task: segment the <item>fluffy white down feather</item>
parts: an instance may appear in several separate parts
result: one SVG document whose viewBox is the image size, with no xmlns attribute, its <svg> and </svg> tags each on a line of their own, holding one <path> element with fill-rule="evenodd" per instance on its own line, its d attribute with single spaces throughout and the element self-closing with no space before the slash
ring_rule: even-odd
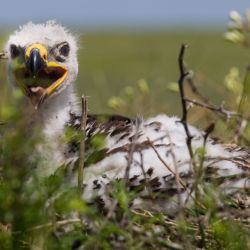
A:
<svg viewBox="0 0 250 250">
<path fill-rule="evenodd" d="M 132 158 L 129 170 L 129 179 L 133 180 L 133 185 L 137 185 L 145 178 L 149 181 L 158 178 L 160 184 L 156 186 L 156 190 L 160 189 L 165 190 L 167 195 L 168 190 L 172 190 L 177 188 L 177 186 L 174 173 L 178 172 L 180 177 L 187 186 L 187 190 L 181 194 L 183 201 L 187 198 L 189 185 L 192 181 L 193 165 L 190 160 L 190 156 L 186 142 L 186 133 L 180 119 L 176 117 L 169 117 L 165 115 L 160 115 L 142 121 L 138 128 L 134 125 L 129 135 L 119 141 L 121 134 L 114 136 L 107 136 L 106 138 L 108 153 L 114 151 L 111 155 L 106 157 L 98 163 L 88 166 L 84 171 L 84 182 L 86 185 L 84 192 L 84 199 L 89 200 L 96 196 L 102 196 L 105 191 L 105 186 L 112 180 L 124 178 L 128 167 L 128 157 Z M 214 168 L 214 178 L 220 177 L 241 176 L 246 170 L 238 165 L 235 160 L 242 157 L 246 158 L 246 153 L 242 151 L 228 151 L 222 144 L 216 144 L 213 140 L 209 138 L 205 146 L 205 160 L 203 168 Z M 241 178 L 237 178 L 224 184 L 224 188 L 228 193 L 238 188 L 250 188 L 249 175 Z M 189 125 L 189 129 L 192 136 L 192 147 L 194 153 L 198 149 L 203 147 L 204 139 L 204 132 L 194 127 Z M 128 138 L 137 134 L 141 135 L 131 144 L 140 145 L 149 141 L 154 145 L 146 148 L 137 150 L 135 148 L 133 153 L 129 152 L 122 152 L 122 150 L 116 150 L 132 143 Z M 173 197 L 167 200 L 165 206 L 174 206 L 171 200 L 176 204 L 176 194 Z M 95 188 L 98 183 L 103 188 Z M 152 169 L 152 173 L 148 176 L 149 169 Z M 245 164 L 250 164 L 247 158 Z"/>
</svg>

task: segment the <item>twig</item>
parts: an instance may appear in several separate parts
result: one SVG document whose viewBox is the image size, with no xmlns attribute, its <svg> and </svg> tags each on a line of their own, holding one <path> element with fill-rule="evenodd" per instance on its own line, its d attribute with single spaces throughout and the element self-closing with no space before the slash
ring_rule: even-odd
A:
<svg viewBox="0 0 250 250">
<path fill-rule="evenodd" d="M 226 161 L 234 163 L 236 165 L 243 166 L 245 168 L 249 168 L 250 170 L 250 161 L 248 155 L 247 153 L 246 158 L 242 163 L 240 158 L 240 160 L 236 157 L 218 157 L 220 156 L 216 157 L 206 157 L 205 161 L 209 162 L 206 166 L 206 168 L 208 168 L 215 165 L 217 163 L 222 161 Z"/>
<path fill-rule="evenodd" d="M 80 223 L 81 223 L 81 220 L 78 218 L 74 218 L 76 219 L 71 219 L 59 221 L 55 222 L 56 223 L 51 222 L 44 224 L 33 227 L 27 230 L 30 231 L 34 231 L 48 228 L 53 227 L 59 227 L 71 224 Z"/>
<path fill-rule="evenodd" d="M 234 130 L 235 130 L 234 143 L 238 143 L 240 139 L 247 145 L 249 145 L 249 141 L 244 134 L 245 128 L 245 124 L 250 121 L 250 117 L 244 117 L 244 115 L 243 114 L 246 108 L 245 106 L 246 102 L 246 87 L 249 80 L 248 80 L 250 76 L 249 71 L 250 73 L 250 67 L 248 66 L 246 70 L 245 77 L 244 77 L 242 94 L 241 95 L 241 99 L 238 106 L 238 110 L 237 112 L 224 109 L 223 104 L 219 106 L 215 105 L 209 101 L 209 99 L 205 96 L 201 94 L 195 85 L 191 74 L 186 78 L 186 80 L 190 87 L 192 92 L 200 99 L 204 102 L 202 102 L 192 99 L 192 100 L 187 98 L 185 99 L 188 103 L 207 109 L 216 113 L 222 116 L 226 121 L 235 116 L 237 124 Z"/>
<path fill-rule="evenodd" d="M 148 182 L 145 170 L 144 165 L 143 155 L 142 151 L 139 151 L 140 156 L 140 160 L 139 167 L 140 165 L 145 181 L 146 179 L 146 184 L 148 184 Z"/>
<path fill-rule="evenodd" d="M 140 209 L 132 209 L 130 210 L 133 214 L 148 218 L 153 218 L 154 216 L 155 215 L 151 213 L 153 212 L 144 209 L 138 210 Z"/>
<path fill-rule="evenodd" d="M 179 215 L 183 216 L 183 206 L 181 198 L 181 193 L 179 180 L 180 178 L 178 167 L 177 161 L 174 151 L 172 140 L 170 135 L 168 131 L 167 132 L 167 136 L 170 143 L 170 153 L 172 157 L 175 169 L 175 178 L 177 187 L 178 197 L 178 204 L 179 210 L 178 208 L 179 214 Z"/>
<path fill-rule="evenodd" d="M 125 179 L 127 182 L 128 183 L 129 178 L 129 174 L 132 162 L 133 162 L 133 155 L 135 151 L 136 145 L 137 139 L 138 141 L 139 134 L 139 130 L 141 122 L 141 119 L 138 117 L 136 117 L 135 126 L 135 133 L 133 137 L 133 139 L 130 145 L 130 148 L 128 153 L 127 162 L 127 166 L 125 172 Z"/>
<path fill-rule="evenodd" d="M 110 220 L 114 214 L 118 204 L 118 202 L 115 198 L 115 200 L 113 200 L 111 206 L 110 205 L 109 210 L 106 216 L 107 219 Z"/>
<path fill-rule="evenodd" d="M 182 45 L 181 48 L 179 56 L 179 63 L 180 77 L 178 82 L 182 106 L 182 116 L 181 123 L 183 124 L 186 134 L 187 137 L 186 142 L 189 152 L 192 164 L 194 169 L 197 169 L 197 165 L 195 161 L 194 160 L 194 155 L 192 147 L 192 136 L 191 136 L 187 122 L 188 109 L 187 108 L 187 102 L 185 97 L 184 88 L 184 82 L 188 74 L 188 73 L 185 69 L 183 60 L 185 49 L 188 45 Z M 199 229 L 201 236 L 201 244 L 203 248 L 205 245 L 205 235 L 203 226 L 201 222 L 199 214 L 197 208 L 198 208 L 199 200 L 199 191 L 198 187 L 199 179 L 199 172 L 201 171 L 198 171 L 198 175 L 195 182 L 195 188 L 194 186 L 195 192 L 195 200 L 194 198 L 195 206 L 195 210 L 198 221 Z M 209 133 L 208 131 L 207 136 L 205 136 L 205 143 Z M 190 195 L 191 197 L 191 192 Z"/>
<path fill-rule="evenodd" d="M 238 112 L 231 111 L 224 109 L 222 105 L 221 105 L 218 107 L 212 104 L 203 103 L 198 101 L 194 99 L 185 98 L 186 103 L 187 102 L 195 105 L 209 110 L 214 111 L 222 115 L 227 119 L 230 119 L 232 116 L 241 117 L 241 114 L 237 113 Z"/>
<path fill-rule="evenodd" d="M 87 96 L 86 98 L 83 94 L 82 99 L 82 112 L 81 123 L 81 127 L 80 129 L 83 135 L 83 137 L 80 143 L 79 161 L 78 172 L 78 187 L 80 195 L 81 196 L 84 187 L 83 182 L 83 174 L 85 155 L 85 141 L 86 133 L 87 117 L 88 107 Z"/>
<path fill-rule="evenodd" d="M 5 52 L 0 52 L 0 60 L 5 59 L 3 60 L 8 59 L 7 53 Z"/>
<path fill-rule="evenodd" d="M 150 143 L 150 145 L 156 154 L 158 158 L 163 164 L 176 178 L 176 179 L 186 191 L 187 188 L 186 185 L 181 179 L 179 176 L 179 175 L 176 174 L 175 171 L 170 168 L 163 159 L 160 155 L 158 151 L 156 149 L 153 144 L 149 139 L 150 138 L 147 138 L 149 143 Z"/>
<path fill-rule="evenodd" d="M 181 99 L 182 109 L 182 116 L 181 123 L 183 124 L 187 137 L 186 141 L 189 152 L 192 161 L 194 155 L 193 152 L 191 143 L 192 139 L 187 123 L 187 118 L 188 112 L 185 98 L 184 87 L 184 82 L 189 73 L 185 69 L 184 63 L 183 61 L 185 50 L 188 46 L 184 44 L 181 47 L 181 48 L 178 60 L 180 73 L 180 77 L 178 81 L 180 95 Z"/>
<path fill-rule="evenodd" d="M 150 138 L 147 138 L 148 142 L 156 154 L 158 158 L 169 171 L 174 175 L 176 179 L 185 190 L 188 191 L 188 185 L 187 185 L 184 183 L 179 175 L 177 176 L 175 172 L 175 171 L 172 170 L 164 160 L 156 149 L 153 144 L 149 139 Z M 189 197 L 193 199 L 191 200 L 194 200 L 194 197 L 193 197 L 191 192 L 189 192 Z M 203 206 L 204 209 L 204 206 L 201 204 L 200 203 L 201 207 Z"/>
<path fill-rule="evenodd" d="M 204 226 L 204 222 L 202 221 L 202 217 L 200 216 L 198 206 L 199 208 L 200 194 L 199 185 L 204 183 L 203 180 L 204 168 L 205 157 L 207 140 L 209 136 L 209 134 L 213 131 L 215 126 L 214 123 L 212 123 L 206 128 L 205 133 L 203 139 L 203 149 L 200 161 L 200 163 L 196 169 L 195 174 L 196 174 L 195 181 L 192 188 L 196 189 L 195 190 L 195 212 L 197 217 L 198 223 L 199 233 L 200 231 L 201 237 L 200 242 L 201 246 L 205 247 L 206 245 L 206 236 Z"/>
</svg>

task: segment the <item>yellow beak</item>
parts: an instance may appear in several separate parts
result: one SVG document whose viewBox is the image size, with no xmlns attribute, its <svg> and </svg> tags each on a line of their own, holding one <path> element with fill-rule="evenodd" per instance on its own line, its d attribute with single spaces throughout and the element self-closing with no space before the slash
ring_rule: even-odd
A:
<svg viewBox="0 0 250 250">
<path fill-rule="evenodd" d="M 68 74 L 68 69 L 65 67 L 57 63 L 52 61 L 48 61 L 48 51 L 44 45 L 36 43 L 31 45 L 26 49 L 24 57 L 25 61 L 20 67 L 15 67 L 14 72 L 15 78 L 17 83 L 24 92 L 30 99 L 36 109 L 42 104 L 44 100 L 54 92 L 65 80 Z"/>
</svg>

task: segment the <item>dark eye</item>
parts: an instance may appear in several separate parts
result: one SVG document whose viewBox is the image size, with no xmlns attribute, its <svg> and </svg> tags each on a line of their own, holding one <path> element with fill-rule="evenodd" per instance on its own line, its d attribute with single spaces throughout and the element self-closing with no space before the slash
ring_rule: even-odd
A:
<svg viewBox="0 0 250 250">
<path fill-rule="evenodd" d="M 17 46 L 12 44 L 11 46 L 10 44 L 10 50 L 11 58 L 13 59 L 19 56 L 20 54 L 20 50 Z"/>
<path fill-rule="evenodd" d="M 63 57 L 67 57 L 69 55 L 70 49 L 69 44 L 67 43 L 62 44 L 59 48 L 59 51 L 60 55 L 65 56 Z"/>
</svg>

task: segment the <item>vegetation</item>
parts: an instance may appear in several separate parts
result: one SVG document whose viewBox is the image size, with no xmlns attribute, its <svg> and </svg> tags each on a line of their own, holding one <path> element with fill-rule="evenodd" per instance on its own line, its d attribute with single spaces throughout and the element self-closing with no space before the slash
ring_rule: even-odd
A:
<svg viewBox="0 0 250 250">
<path fill-rule="evenodd" d="M 204 193 L 203 197 L 197 196 L 197 202 L 192 207 L 183 209 L 176 216 L 161 212 L 142 210 L 132 210 L 128 207 L 136 197 L 136 191 L 128 193 L 125 183 L 121 181 L 113 183 L 111 195 L 116 201 L 116 208 L 105 213 L 96 206 L 90 206 L 80 199 L 77 188 L 66 186 L 61 167 L 54 175 L 42 179 L 32 174 L 32 170 L 40 159 L 29 160 L 35 145 L 40 140 L 39 133 L 32 138 L 27 137 L 27 128 L 24 120 L 25 112 L 21 113 L 18 107 L 23 98 L 18 91 L 9 93 L 5 88 L 4 65 L 0 69 L 1 76 L 0 144 L 0 249 L 76 249 L 83 244 L 85 246 L 79 249 L 250 249 L 249 204 L 242 199 L 235 197 L 230 198 L 217 195 L 217 190 L 212 186 L 205 186 L 198 182 Z M 249 71 L 246 67 L 249 62 L 247 48 L 232 45 L 222 40 L 221 33 L 163 33 L 157 32 L 153 34 L 87 34 L 80 56 L 80 76 L 78 80 L 78 90 L 89 95 L 89 106 L 91 111 L 98 111 L 98 113 L 115 111 L 124 115 L 132 115 L 138 113 L 149 115 L 161 112 L 173 114 L 181 114 L 181 106 L 177 83 L 179 76 L 177 61 L 181 43 L 186 41 L 190 46 L 185 58 L 187 70 L 191 66 L 195 76 L 190 75 L 185 84 L 186 96 L 199 101 L 203 106 L 190 102 L 194 108 L 190 110 L 188 118 L 191 123 L 197 123 L 201 126 L 207 127 L 211 120 L 216 120 L 216 130 L 214 134 L 219 134 L 221 139 L 249 147 L 250 140 L 249 113 L 250 80 Z M 235 29 L 243 34 L 246 30 L 235 27 L 230 29 L 230 33 Z M 220 202 L 226 203 L 226 210 L 220 211 Z M 234 116 L 227 110 L 232 110 L 241 116 Z M 14 126 L 5 126 L 6 121 Z M 242 40 L 233 41 L 242 44 Z M 202 151 L 197 154 L 202 158 Z M 245 196 L 249 199 L 250 191 Z M 220 104 L 225 101 L 223 108 Z M 218 109 L 215 113 L 212 108 Z"/>
</svg>

